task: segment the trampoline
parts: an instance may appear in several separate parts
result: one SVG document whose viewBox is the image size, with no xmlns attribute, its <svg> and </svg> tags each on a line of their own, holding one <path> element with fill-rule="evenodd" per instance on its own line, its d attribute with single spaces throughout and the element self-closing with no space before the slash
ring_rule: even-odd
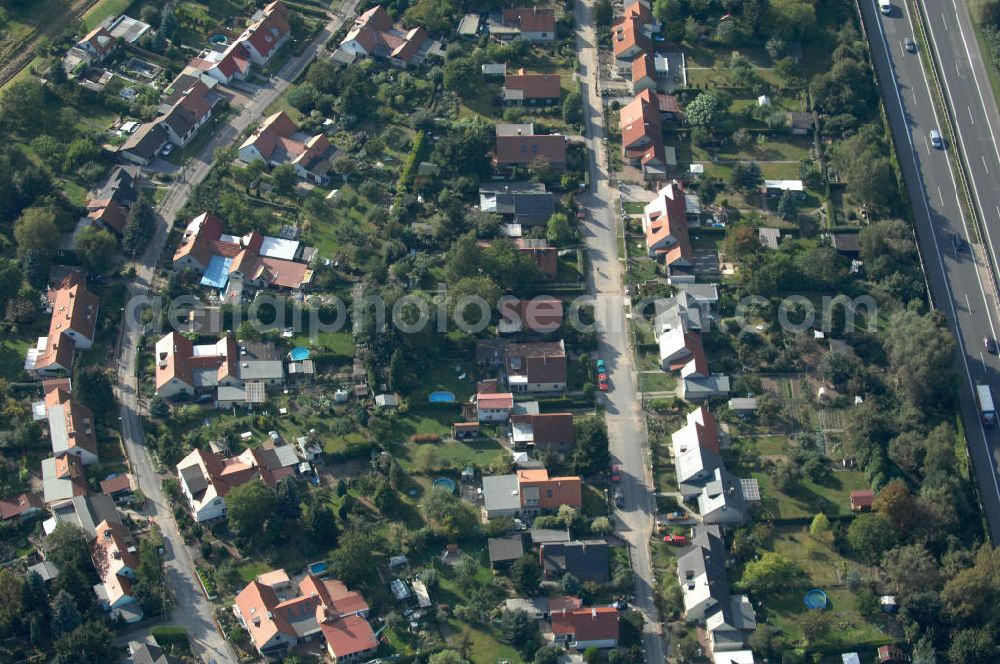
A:
<svg viewBox="0 0 1000 664">
<path fill-rule="evenodd" d="M 308 348 L 302 347 L 296 347 L 290 350 L 289 356 L 291 360 L 298 362 L 307 360 L 310 356 L 310 352 Z"/>
<path fill-rule="evenodd" d="M 450 493 L 454 494 L 456 489 L 456 485 L 454 481 L 448 478 L 441 477 L 436 479 L 431 483 L 433 487 L 447 491 Z"/>
<path fill-rule="evenodd" d="M 430 394 L 428 398 L 430 403 L 453 403 L 456 399 L 455 394 L 449 391 L 435 391 Z"/>
<path fill-rule="evenodd" d="M 817 589 L 812 589 L 807 592 L 804 597 L 804 602 L 807 608 L 814 610 L 820 610 L 826 607 L 828 599 L 826 594 L 823 590 Z"/>
</svg>

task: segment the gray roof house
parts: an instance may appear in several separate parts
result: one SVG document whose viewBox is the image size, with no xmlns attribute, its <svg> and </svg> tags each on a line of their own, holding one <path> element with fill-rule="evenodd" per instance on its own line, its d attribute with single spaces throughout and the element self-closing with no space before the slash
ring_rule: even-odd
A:
<svg viewBox="0 0 1000 664">
<path fill-rule="evenodd" d="M 698 509 L 704 523 L 711 524 L 732 524 L 742 522 L 746 514 L 747 506 L 739 480 L 723 467 L 716 468 L 710 481 L 706 482 L 698 498 Z"/>
<path fill-rule="evenodd" d="M 521 499 L 517 474 L 509 475 L 487 476 L 483 477 L 483 489 L 484 507 L 487 518 L 494 518 L 510 516 L 514 516 L 521 510 Z"/>
<path fill-rule="evenodd" d="M 483 184 L 480 188 L 480 207 L 483 212 L 489 212 L 509 217 L 508 221 L 526 226 L 537 226 L 544 225 L 555 211 L 555 194 L 546 192 L 544 185 L 533 183 L 507 182 L 491 182 Z"/>
<path fill-rule="evenodd" d="M 51 533 L 57 524 L 63 522 L 68 522 L 80 527 L 91 537 L 97 537 L 96 527 L 105 520 L 112 524 L 122 525 L 121 518 L 111 497 L 99 494 L 85 496 L 75 496 L 69 501 L 52 509 L 53 517 L 45 522 L 43 526 L 47 534 Z"/>
<path fill-rule="evenodd" d="M 184 661 L 163 652 L 159 646 L 145 642 L 135 641 L 130 641 L 128 645 L 130 656 L 129 661 L 133 664 L 182 664 Z"/>
<path fill-rule="evenodd" d="M 726 549 L 717 527 L 696 526 L 691 547 L 677 558 L 677 572 L 678 582 L 681 586 L 686 618 L 690 621 L 700 621 L 704 619 L 708 611 L 723 601 L 728 601 L 729 595 L 728 580 L 725 567 Z"/>
<path fill-rule="evenodd" d="M 511 565 L 513 563 L 524 555 L 524 544 L 522 534 L 516 533 L 504 537 L 494 538 L 488 538 L 488 546 L 489 558 L 491 566 L 494 570 Z"/>
<path fill-rule="evenodd" d="M 688 292 L 679 292 L 675 297 L 655 300 L 654 304 L 656 313 L 654 320 L 654 333 L 658 338 L 663 333 L 675 329 L 680 328 L 687 332 L 702 331 L 702 311 L 694 297 Z"/>
<path fill-rule="evenodd" d="M 546 575 L 555 576 L 570 573 L 581 581 L 607 582 L 609 575 L 610 552 L 608 543 L 604 540 L 587 540 L 562 543 L 543 544 L 538 548 L 543 570 Z"/>
<path fill-rule="evenodd" d="M 569 530 L 553 529 L 545 529 L 533 528 L 528 532 L 533 546 L 538 546 L 542 544 L 563 543 L 571 541 L 571 536 Z"/>
<path fill-rule="evenodd" d="M 682 453 L 676 456 L 674 460 L 679 489 L 685 500 L 689 500 L 700 495 L 706 484 L 714 480 L 716 471 L 723 467 L 723 462 L 720 456 L 711 450 L 701 445 L 693 445 Z"/>
<path fill-rule="evenodd" d="M 754 610 L 746 595 L 730 596 L 729 602 L 723 603 L 706 617 L 705 621 L 712 645 L 713 652 L 733 651 L 743 649 L 747 644 L 748 637 L 756 628 L 756 619 Z"/>
</svg>

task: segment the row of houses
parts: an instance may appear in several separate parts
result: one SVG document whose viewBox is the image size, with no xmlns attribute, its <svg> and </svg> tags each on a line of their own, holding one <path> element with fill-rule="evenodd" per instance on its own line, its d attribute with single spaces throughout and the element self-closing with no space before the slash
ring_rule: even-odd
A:
<svg viewBox="0 0 1000 664">
<path fill-rule="evenodd" d="M 324 134 L 309 135 L 302 133 L 288 115 L 282 110 L 265 119 L 259 128 L 241 144 L 238 153 L 241 160 L 248 164 L 260 160 L 270 167 L 287 164 L 292 166 L 298 176 L 316 184 L 325 184 L 329 178 L 329 173 L 336 151 Z"/>
<path fill-rule="evenodd" d="M 676 97 L 659 93 L 649 89 L 644 89 L 637 93 L 634 99 L 619 110 L 619 124 L 622 140 L 623 159 L 630 166 L 641 169 L 644 180 L 650 181 L 666 179 L 670 171 L 677 167 L 676 151 L 674 147 L 664 145 L 662 125 L 663 120 L 680 117 L 680 109 Z"/>
<path fill-rule="evenodd" d="M 167 145 L 184 147 L 211 118 L 214 108 L 225 98 L 215 90 L 215 80 L 183 74 L 167 90 L 168 96 L 161 108 L 161 113 L 154 121 L 139 126 L 117 150 L 118 156 L 129 163 L 144 167 L 149 165 L 160 155 L 165 153 Z"/>
</svg>

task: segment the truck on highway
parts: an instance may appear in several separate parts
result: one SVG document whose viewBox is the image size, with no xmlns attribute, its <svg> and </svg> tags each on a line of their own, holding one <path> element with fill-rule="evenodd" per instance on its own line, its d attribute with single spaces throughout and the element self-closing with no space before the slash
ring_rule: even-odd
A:
<svg viewBox="0 0 1000 664">
<path fill-rule="evenodd" d="M 878 0 L 879 8 L 882 14 L 886 15 L 890 15 L 892 11 L 892 6 L 889 0 Z"/>
<path fill-rule="evenodd" d="M 977 384 L 976 387 L 977 398 L 980 410 L 983 425 L 989 427 L 995 423 L 996 417 L 996 413 L 989 385 Z"/>
</svg>

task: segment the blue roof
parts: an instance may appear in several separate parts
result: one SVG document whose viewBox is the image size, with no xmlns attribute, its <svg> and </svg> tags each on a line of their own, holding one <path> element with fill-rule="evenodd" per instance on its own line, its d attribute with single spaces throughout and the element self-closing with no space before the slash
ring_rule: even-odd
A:
<svg viewBox="0 0 1000 664">
<path fill-rule="evenodd" d="M 226 257 L 218 255 L 213 255 L 204 273 L 200 283 L 205 286 L 221 289 L 225 289 L 229 276 L 229 270 L 233 259 L 230 257 Z"/>
</svg>

